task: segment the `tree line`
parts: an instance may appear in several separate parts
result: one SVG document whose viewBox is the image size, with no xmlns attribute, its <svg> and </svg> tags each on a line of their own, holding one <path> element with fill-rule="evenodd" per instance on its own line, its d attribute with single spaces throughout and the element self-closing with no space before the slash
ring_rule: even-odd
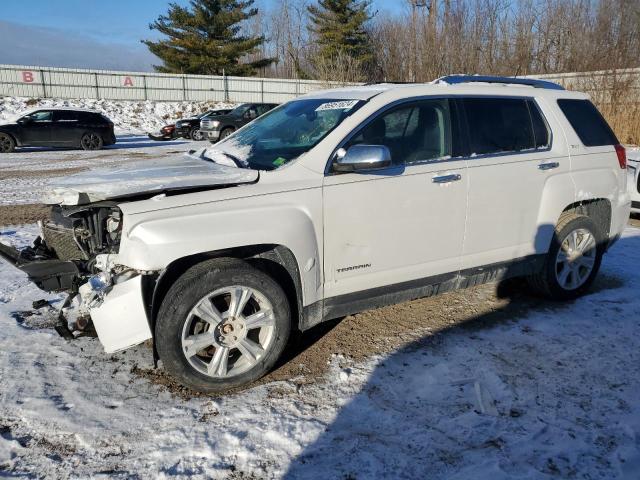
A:
<svg viewBox="0 0 640 480">
<path fill-rule="evenodd" d="M 393 13 L 376 11 L 371 0 L 283 0 L 258 9 L 254 0 L 191 0 L 188 6 L 170 4 L 168 11 L 151 24 L 150 28 L 162 34 L 160 39 L 143 41 L 162 62 L 156 69 L 162 72 L 174 73 L 246 75 L 343 81 L 428 81 L 450 73 L 479 73 L 503 75 L 519 75 L 616 69 L 640 66 L 640 2 L 636 0 L 398 0 L 398 10 Z"/>
</svg>

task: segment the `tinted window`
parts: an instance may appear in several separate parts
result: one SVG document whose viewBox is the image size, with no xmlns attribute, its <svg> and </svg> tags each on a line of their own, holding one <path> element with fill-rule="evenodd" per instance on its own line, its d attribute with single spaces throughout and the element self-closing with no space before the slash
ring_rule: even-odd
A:
<svg viewBox="0 0 640 480">
<path fill-rule="evenodd" d="M 78 119 L 78 115 L 76 112 L 70 111 L 55 111 L 53 117 L 54 117 L 54 121 L 60 121 L 64 122 L 73 121 L 77 121 Z"/>
<path fill-rule="evenodd" d="M 50 111 L 39 111 L 30 114 L 26 116 L 35 122 L 47 122 L 52 120 L 52 112 Z"/>
<path fill-rule="evenodd" d="M 588 100 L 579 100 L 559 99 L 558 105 L 582 142 L 586 146 L 592 146 L 613 145 L 618 143 L 617 138 L 594 105 Z"/>
<path fill-rule="evenodd" d="M 401 106 L 382 114 L 367 125 L 348 142 L 346 148 L 356 144 L 385 145 L 390 149 L 393 161 L 397 164 L 425 161 L 450 157 L 452 149 L 451 118 L 448 100 L 424 100 L 422 101 Z"/>
<path fill-rule="evenodd" d="M 258 115 L 262 115 L 272 109 L 273 108 L 269 105 L 259 105 L 256 107 L 257 113 Z"/>
<path fill-rule="evenodd" d="M 549 127 L 536 104 L 532 99 L 527 101 L 531 118 L 536 148 L 546 148 L 550 146 L 550 138 Z"/>
<path fill-rule="evenodd" d="M 469 98 L 462 101 L 465 109 L 469 130 L 471 153 L 476 155 L 518 151 L 536 148 L 532 123 L 526 100 L 522 99 L 496 98 Z"/>
</svg>

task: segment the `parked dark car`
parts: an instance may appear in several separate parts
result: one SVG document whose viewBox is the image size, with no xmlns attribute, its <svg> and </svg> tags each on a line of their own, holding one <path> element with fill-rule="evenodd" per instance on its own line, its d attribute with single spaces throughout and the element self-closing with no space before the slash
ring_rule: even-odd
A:
<svg viewBox="0 0 640 480">
<path fill-rule="evenodd" d="M 67 109 L 39 109 L 28 113 L 18 118 L 13 122 L 0 125 L 0 152 L 6 153 L 11 152 L 17 147 L 36 146 L 59 147 L 80 147 L 86 150 L 97 150 L 106 145 L 115 144 L 114 124 L 109 119 L 99 112 L 89 110 Z"/>
<path fill-rule="evenodd" d="M 193 117 L 182 119 L 176 122 L 175 126 L 176 136 L 180 137 L 189 138 L 193 140 L 203 140 L 204 138 L 201 133 L 200 129 L 201 119 L 217 118 L 219 116 L 227 114 L 232 111 L 229 109 L 217 109 L 215 110 L 210 110 L 199 115 Z"/>
<path fill-rule="evenodd" d="M 225 115 L 221 115 L 214 118 L 203 118 L 200 124 L 201 134 L 213 143 L 228 136 L 236 130 L 269 111 L 277 106 L 277 104 L 267 103 L 246 103 L 240 105 Z"/>
<path fill-rule="evenodd" d="M 150 139 L 158 141 L 167 140 L 171 140 L 177 138 L 175 124 L 170 124 L 165 126 L 164 126 L 156 133 L 149 133 L 148 136 Z"/>
<path fill-rule="evenodd" d="M 158 133 L 151 133 L 147 136 L 154 140 L 169 140 L 182 137 L 183 138 L 198 140 L 203 140 L 204 138 L 200 132 L 200 125 L 201 119 L 214 117 L 228 113 L 232 110 L 230 109 L 212 109 L 195 116 L 179 120 L 174 124 L 170 124 L 162 127 Z"/>
</svg>

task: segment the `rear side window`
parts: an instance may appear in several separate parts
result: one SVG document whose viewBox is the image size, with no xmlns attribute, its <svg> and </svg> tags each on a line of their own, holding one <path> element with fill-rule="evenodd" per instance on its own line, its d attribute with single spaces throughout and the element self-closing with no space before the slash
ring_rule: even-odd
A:
<svg viewBox="0 0 640 480">
<path fill-rule="evenodd" d="M 533 100 L 527 100 L 527 103 L 531 117 L 534 139 L 536 148 L 548 148 L 550 145 L 550 138 L 549 127 L 536 104 Z"/>
<path fill-rule="evenodd" d="M 549 138 L 548 129 L 535 104 L 529 104 L 530 100 L 522 99 L 500 98 L 466 98 L 462 100 L 467 119 L 471 153 L 479 155 L 530 150 L 548 146 Z M 534 111 L 537 115 L 535 121 L 531 115 Z M 535 138 L 537 130 L 539 138 Z"/>
<path fill-rule="evenodd" d="M 54 121 L 64 122 L 77 121 L 78 119 L 78 115 L 76 112 L 72 111 L 54 111 Z"/>
<path fill-rule="evenodd" d="M 613 145 L 618 143 L 617 138 L 596 107 L 588 100 L 558 99 L 558 105 L 580 139 L 584 146 L 590 147 L 594 146 Z"/>
</svg>

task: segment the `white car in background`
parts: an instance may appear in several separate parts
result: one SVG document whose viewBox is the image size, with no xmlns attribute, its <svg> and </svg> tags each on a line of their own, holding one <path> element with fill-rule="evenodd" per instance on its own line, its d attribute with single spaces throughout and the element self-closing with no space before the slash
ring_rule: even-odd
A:
<svg viewBox="0 0 640 480">
<path fill-rule="evenodd" d="M 630 195 L 632 203 L 631 206 L 631 212 L 640 214 L 640 147 L 637 147 L 628 149 L 628 191 Z"/>
</svg>

